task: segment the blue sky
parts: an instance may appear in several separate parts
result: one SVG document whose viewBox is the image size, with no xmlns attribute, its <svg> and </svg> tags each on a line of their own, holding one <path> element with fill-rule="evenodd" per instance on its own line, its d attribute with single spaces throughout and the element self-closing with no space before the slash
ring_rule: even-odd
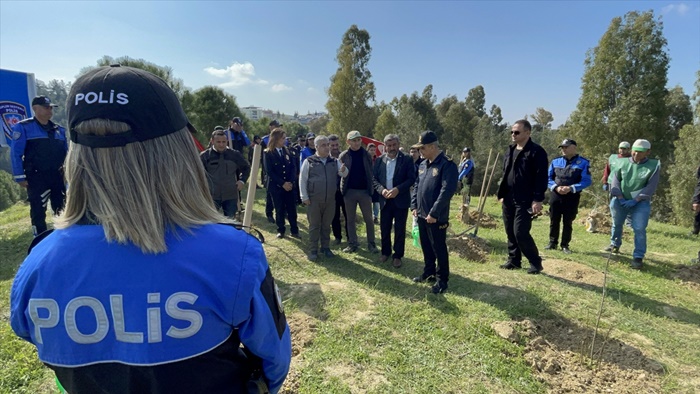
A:
<svg viewBox="0 0 700 394">
<path fill-rule="evenodd" d="M 171 66 L 188 87 L 196 89 L 206 85 L 218 85 L 237 97 L 238 106 L 259 106 L 287 113 L 325 111 L 326 90 L 337 67 L 335 55 L 344 32 L 354 23 L 371 33 L 372 58 L 369 63 L 379 100 L 390 101 L 393 97 L 421 90 L 431 83 L 439 100 L 453 94 L 462 100 L 473 86 L 484 85 L 488 107 L 499 104 L 506 121 L 513 121 L 542 107 L 554 113 L 555 126 L 565 121 L 578 102 L 585 52 L 596 45 L 613 18 L 634 10 L 652 10 L 662 18 L 670 56 L 669 86 L 681 85 L 690 96 L 700 66 L 700 1 L 666 2 L 661 1 L 587 2 L 522 1 L 460 2 L 225 2 L 221 1 L 93 2 L 21 2 L 2 0 L 0 4 L 0 68 L 31 72 L 40 80 L 61 79 L 72 80 L 82 67 L 93 64 L 104 55 L 142 58 L 157 64 Z"/>
</svg>

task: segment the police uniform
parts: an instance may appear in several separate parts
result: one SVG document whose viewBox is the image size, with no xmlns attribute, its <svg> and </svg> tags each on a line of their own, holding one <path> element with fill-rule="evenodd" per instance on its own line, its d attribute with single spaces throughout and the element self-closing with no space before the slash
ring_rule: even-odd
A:
<svg viewBox="0 0 700 394">
<path fill-rule="evenodd" d="M 568 250 L 573 231 L 572 224 L 576 217 L 582 190 L 591 185 L 590 163 L 588 159 L 577 155 L 569 159 L 564 156 L 557 157 L 551 163 L 548 170 L 548 187 L 550 191 L 550 228 L 548 249 L 556 249 L 558 245 L 560 224 L 563 220 L 563 227 L 561 237 L 561 247 Z M 561 194 L 555 189 L 559 186 L 571 186 L 571 191 L 566 194 Z"/>
<path fill-rule="evenodd" d="M 54 370 L 63 387 L 70 393 L 222 393 L 245 392 L 245 383 L 251 375 L 250 361 L 238 350 L 240 343 L 262 360 L 262 369 L 272 394 L 278 391 L 287 373 L 291 357 L 291 340 L 279 293 L 270 272 L 262 246 L 255 238 L 228 225 L 210 224 L 188 231 L 170 230 L 165 237 L 168 252 L 156 255 L 144 253 L 134 244 L 107 243 L 102 226 L 86 220 L 84 224 L 54 231 L 36 246 L 19 269 L 11 290 L 11 325 L 16 334 L 36 346 L 40 360 Z"/>
<path fill-rule="evenodd" d="M 449 277 L 449 257 L 446 242 L 446 235 L 449 224 L 449 217 L 450 201 L 456 190 L 458 176 L 457 165 L 446 156 L 444 152 L 440 152 L 432 162 L 425 160 L 420 163 L 418 170 L 418 175 L 412 193 L 411 209 L 416 211 L 421 244 L 425 263 L 423 273 L 420 277 L 414 278 L 417 283 L 435 276 L 437 283 L 432 292 L 442 292 L 446 290 Z M 422 134 L 421 139 L 424 144 L 437 141 L 436 136 L 434 140 L 426 140 Z M 425 218 L 429 215 L 437 221 L 434 223 L 428 223 Z"/>
<path fill-rule="evenodd" d="M 275 221 L 277 225 L 278 234 L 283 237 L 286 231 L 285 222 L 285 217 L 288 217 L 291 233 L 293 235 L 298 235 L 299 231 L 297 220 L 296 202 L 297 200 L 298 189 L 294 187 L 290 191 L 286 191 L 283 187 L 284 183 L 289 182 L 293 185 L 297 183 L 297 178 L 296 159 L 290 152 L 288 148 L 284 147 L 265 152 L 264 157 L 265 168 L 268 174 L 268 186 L 274 205 L 276 216 Z"/>
<path fill-rule="evenodd" d="M 27 189 L 30 206 L 30 214 L 34 235 L 38 235 L 47 229 L 46 220 L 46 203 L 50 199 L 52 208 L 55 214 L 62 210 L 65 202 L 65 185 L 62 172 L 62 168 L 67 152 L 68 147 L 65 129 L 49 120 L 48 125 L 42 125 L 35 117 L 21 121 L 13 127 L 13 139 L 11 149 L 13 173 L 16 182 L 28 181 Z"/>
</svg>

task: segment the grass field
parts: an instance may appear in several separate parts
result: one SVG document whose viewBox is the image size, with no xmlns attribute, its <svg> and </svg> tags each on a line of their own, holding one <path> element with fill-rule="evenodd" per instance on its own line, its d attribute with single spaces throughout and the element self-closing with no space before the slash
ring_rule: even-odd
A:
<svg viewBox="0 0 700 394">
<path fill-rule="evenodd" d="M 293 338 L 294 355 L 291 372 L 282 391 L 292 393 L 535 393 L 547 392 L 700 393 L 700 268 L 688 264 L 700 247 L 698 238 L 687 236 L 688 229 L 653 222 L 649 224 L 647 264 L 641 272 L 628 268 L 632 247 L 630 234 L 626 234 L 621 254 L 610 261 L 607 279 L 607 294 L 597 332 L 596 323 L 601 302 L 607 255 L 601 251 L 609 242 L 609 234 L 588 234 L 577 218 L 570 256 L 558 251 L 543 251 L 545 272 L 537 276 L 497 268 L 505 259 L 505 238 L 497 202 L 492 197 L 486 203 L 486 214 L 497 223 L 495 228 L 480 228 L 478 236 L 489 244 L 485 262 L 468 261 L 451 252 L 451 277 L 446 295 L 431 295 L 428 285 L 413 283 L 410 278 L 422 272 L 422 253 L 407 240 L 407 252 L 403 267 L 396 269 L 366 251 L 363 226 L 359 228 L 361 252 L 354 254 L 341 253 L 343 245 L 333 248 L 337 258 L 308 262 L 303 251 L 307 237 L 306 215 L 300 211 L 300 224 L 303 241 L 274 238 L 275 226 L 264 221 L 263 206 L 256 203 L 254 221 L 266 237 L 265 250 L 282 293 Z M 31 237 L 27 206 L 20 204 L 0 213 L 0 393 L 46 393 L 54 391 L 53 376 L 36 358 L 33 347 L 15 338 L 9 326 L 9 291 L 14 273 L 22 260 Z M 548 218 L 544 217 L 533 222 L 533 234 L 540 249 L 548 242 Z M 452 228 L 458 233 L 466 228 L 455 219 Z M 259 190 L 257 202 L 264 201 L 264 190 Z M 455 218 L 458 204 L 456 198 L 452 205 Z M 591 351 L 594 333 L 597 339 Z"/>
</svg>

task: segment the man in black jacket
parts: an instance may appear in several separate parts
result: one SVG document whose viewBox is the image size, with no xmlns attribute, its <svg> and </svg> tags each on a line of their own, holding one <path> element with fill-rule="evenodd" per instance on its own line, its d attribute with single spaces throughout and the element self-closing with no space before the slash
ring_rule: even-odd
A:
<svg viewBox="0 0 700 394">
<path fill-rule="evenodd" d="M 394 251 L 392 263 L 395 268 L 401 267 L 405 249 L 406 224 L 411 200 L 410 195 L 410 188 L 414 184 L 416 176 L 414 163 L 411 157 L 399 151 L 400 139 L 397 134 L 389 134 L 384 139 L 385 153 L 376 160 L 373 168 L 374 182 L 374 187 L 380 198 L 381 213 L 380 217 L 381 251 L 380 261 L 385 262 L 389 259 L 392 246 L 391 242 L 392 222 L 394 226 Z"/>
<path fill-rule="evenodd" d="M 412 147 L 418 148 L 425 159 L 420 164 L 416 181 L 412 192 L 411 207 L 413 216 L 417 218 L 421 243 L 424 259 L 424 271 L 420 276 L 413 278 L 413 282 L 436 281 L 431 291 L 436 294 L 445 292 L 448 286 L 449 272 L 449 257 L 446 242 L 446 236 L 449 218 L 450 201 L 457 188 L 458 174 L 457 165 L 440 150 L 436 134 L 431 131 L 426 131 L 421 134 L 418 144 Z"/>
<path fill-rule="evenodd" d="M 531 140 L 531 125 L 527 120 L 521 119 L 512 126 L 511 135 L 513 143 L 509 147 L 504 156 L 504 174 L 500 184 L 497 196 L 502 205 L 503 219 L 508 240 L 508 261 L 500 267 L 509 270 L 521 268 L 522 254 L 526 257 L 531 265 L 528 274 L 538 274 L 543 270 L 542 261 L 535 243 L 530 233 L 532 217 L 540 213 L 548 183 L 548 161 L 546 152 L 542 147 Z"/>
<path fill-rule="evenodd" d="M 200 158 L 206 171 L 213 200 L 217 209 L 222 209 L 225 216 L 233 218 L 237 211 L 238 203 L 239 191 L 242 190 L 250 172 L 250 166 L 241 153 L 235 150 L 231 149 L 227 146 L 228 141 L 225 132 L 220 130 L 217 130 L 212 133 L 211 142 L 211 147 L 200 154 Z"/>
</svg>

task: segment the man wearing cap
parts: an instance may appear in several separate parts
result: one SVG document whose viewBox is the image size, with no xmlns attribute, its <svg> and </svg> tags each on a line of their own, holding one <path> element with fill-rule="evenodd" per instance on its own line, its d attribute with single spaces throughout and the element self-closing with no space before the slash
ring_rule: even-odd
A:
<svg viewBox="0 0 700 394">
<path fill-rule="evenodd" d="M 511 131 L 512 143 L 504 155 L 503 177 L 499 186 L 497 197 L 502 204 L 503 219 L 508 240 L 508 261 L 499 268 L 510 270 L 521 269 L 523 254 L 531 264 L 527 274 L 539 274 L 542 270 L 542 259 L 535 243 L 530 233 L 532 218 L 541 212 L 548 183 L 547 173 L 548 165 L 547 152 L 531 139 L 531 124 L 525 118 L 514 122 Z"/>
<path fill-rule="evenodd" d="M 591 177 L 588 159 L 578 155 L 576 141 L 566 138 L 560 145 L 562 156 L 555 158 L 549 166 L 548 174 L 550 195 L 550 224 L 549 243 L 545 249 L 550 250 L 558 248 L 560 222 L 564 221 L 561 237 L 561 249 L 566 254 L 572 253 L 569 248 L 573 229 L 572 224 L 577 215 L 581 191 L 591 185 Z"/>
<path fill-rule="evenodd" d="M 315 144 L 314 140 L 316 137 L 314 133 L 308 133 L 306 137 L 306 147 L 300 150 L 300 166 L 302 165 L 305 159 L 315 154 L 316 153 Z"/>
<path fill-rule="evenodd" d="M 426 159 L 420 164 L 411 197 L 411 207 L 413 216 L 417 219 L 420 239 L 424 260 L 424 267 L 423 272 L 420 276 L 413 278 L 414 282 L 434 281 L 431 291 L 436 294 L 444 293 L 448 289 L 449 273 L 449 256 L 446 241 L 447 229 L 449 225 L 449 217 L 450 201 L 457 188 L 458 173 L 456 164 L 448 158 L 439 146 L 437 135 L 432 131 L 425 131 L 420 135 L 418 143 L 411 147 L 420 150 L 421 155 Z"/>
<path fill-rule="evenodd" d="M 250 166 L 241 153 L 228 147 L 226 135 L 224 131 L 218 130 L 212 133 L 211 142 L 211 147 L 200 154 L 200 158 L 208 176 L 211 195 L 217 209 L 222 209 L 225 216 L 233 219 L 238 209 L 238 203 L 239 193 L 243 188 L 245 183 L 249 176 L 250 170 Z"/>
<path fill-rule="evenodd" d="M 244 148 L 245 147 L 250 145 L 250 141 L 243 129 L 242 121 L 240 117 L 233 117 L 229 124 L 229 129 L 225 131 L 228 141 L 229 147 L 242 153 Z"/>
<path fill-rule="evenodd" d="M 342 240 L 342 233 L 340 216 L 342 212 L 346 237 L 348 236 L 347 218 L 347 214 L 344 202 L 344 198 L 340 188 L 340 184 L 341 178 L 339 177 L 337 181 L 337 188 L 335 198 L 336 203 L 335 207 L 335 211 L 332 223 L 332 231 L 335 239 L 334 242 L 337 245 L 341 244 Z M 338 160 L 341 152 L 339 145 L 339 137 L 334 134 L 328 135 L 330 151 L 330 156 Z"/>
<path fill-rule="evenodd" d="M 604 191 L 609 191 L 609 185 L 611 181 L 611 165 L 615 164 L 619 158 L 627 158 L 631 156 L 631 152 L 630 150 L 631 146 L 629 142 L 625 141 L 621 141 L 618 147 L 618 153 L 610 156 L 606 164 L 602 178 L 603 188 Z"/>
<path fill-rule="evenodd" d="M 385 153 L 375 160 L 373 171 L 375 190 L 379 196 L 379 203 L 381 207 L 380 225 L 381 243 L 381 254 L 380 261 L 385 262 L 392 256 L 392 264 L 395 269 L 401 267 L 405 249 L 406 225 L 411 199 L 410 188 L 415 182 L 416 174 L 414 164 L 411 157 L 399 151 L 400 139 L 397 134 L 388 134 L 384 139 Z M 394 254 L 391 254 L 392 248 L 391 235 L 393 226 L 394 234 Z"/>
<path fill-rule="evenodd" d="M 651 199 L 659 183 L 660 171 L 661 164 L 659 160 L 649 158 L 651 146 L 649 141 L 642 139 L 637 139 L 632 146 L 632 157 L 619 159 L 611 172 L 612 179 L 610 192 L 613 197 L 610 204 L 610 208 L 613 220 L 612 228 L 611 243 L 605 250 L 611 252 L 618 252 L 622 242 L 622 229 L 625 218 L 631 215 L 632 228 L 634 232 L 634 244 L 633 259 L 630 267 L 637 270 L 642 268 L 646 250 L 646 230 L 651 210 Z"/>
<path fill-rule="evenodd" d="M 67 98 L 71 146 L 64 168 L 70 187 L 65 209 L 55 221 L 55 231 L 36 238 L 28 256 L 17 272 L 11 292 L 11 327 L 19 337 L 35 345 L 39 359 L 54 371 L 57 379 L 68 393 L 244 393 L 251 382 L 251 372 L 257 365 L 262 374 L 260 381 L 273 393 L 279 392 L 291 362 L 291 339 L 279 293 L 259 240 L 230 225 L 232 221 L 218 213 L 211 201 L 206 176 L 190 134 L 193 130 L 175 94 L 163 80 L 143 70 L 115 65 L 92 69 L 76 79 Z"/>
<path fill-rule="evenodd" d="M 343 251 L 349 253 L 357 251 L 359 245 L 357 236 L 356 223 L 356 211 L 359 204 L 366 227 L 368 250 L 372 253 L 379 253 L 375 241 L 374 223 L 372 213 L 372 196 L 373 192 L 372 173 L 372 160 L 369 154 L 362 146 L 361 132 L 353 130 L 347 134 L 347 141 L 349 149 L 341 153 L 339 159 L 348 170 L 348 175 L 342 177 L 340 187 L 344 197 L 344 203 L 347 211 L 348 245 Z"/>
<path fill-rule="evenodd" d="M 20 186 L 27 188 L 32 226 L 34 237 L 47 230 L 46 219 L 46 203 L 50 200 L 54 214 L 58 214 L 64 207 L 66 189 L 63 174 L 63 165 L 68 150 L 66 132 L 63 127 L 52 122 L 53 110 L 57 105 L 51 103 L 50 98 L 43 96 L 37 96 L 32 101 L 32 109 L 34 117 L 21 121 L 13 127 L 11 151 L 11 160 L 14 179 Z"/>
<path fill-rule="evenodd" d="M 462 152 L 462 157 L 460 163 L 458 167 L 459 174 L 458 179 L 458 190 L 461 184 L 461 188 L 463 199 L 463 204 L 467 206 L 470 202 L 470 191 L 473 181 L 474 171 L 474 165 L 473 161 L 471 157 L 470 148 L 465 147 Z"/>
</svg>

